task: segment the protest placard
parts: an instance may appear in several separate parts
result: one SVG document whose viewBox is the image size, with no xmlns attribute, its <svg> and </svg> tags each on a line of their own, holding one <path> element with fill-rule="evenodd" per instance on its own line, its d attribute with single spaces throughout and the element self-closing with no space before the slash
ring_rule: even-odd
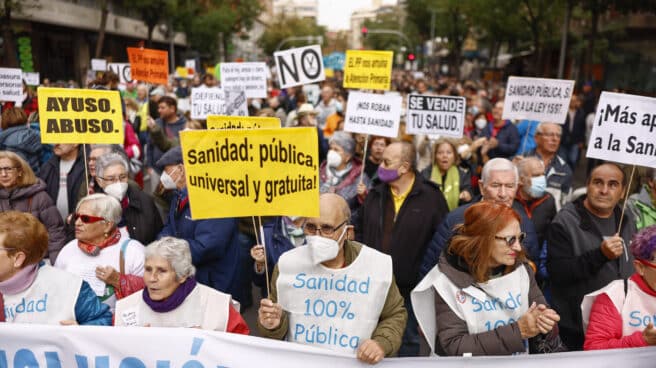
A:
<svg viewBox="0 0 656 368">
<path fill-rule="evenodd" d="M 656 168 L 656 98 L 625 94 L 606 92 L 602 92 L 598 104 L 593 127 L 588 145 L 587 157 L 634 165 Z"/>
<path fill-rule="evenodd" d="M 180 78 L 187 78 L 189 77 L 188 70 L 186 67 L 178 66 L 175 70 L 175 77 Z"/>
<path fill-rule="evenodd" d="M 306 96 L 308 103 L 313 104 L 311 105 L 316 106 L 320 99 L 321 95 L 321 90 L 318 84 L 310 84 L 306 85 L 303 85 L 302 90 L 303 88 L 303 92 Z"/>
<path fill-rule="evenodd" d="M 277 128 L 279 129 L 221 130 L 184 131 L 180 133 L 184 164 L 192 218 L 198 219 L 252 216 L 285 215 L 319 217 L 318 156 L 318 140 L 316 128 Z"/>
<path fill-rule="evenodd" d="M 247 99 L 244 91 L 224 91 L 226 98 L 225 115 L 232 116 L 248 116 L 249 112 L 248 111 Z"/>
<path fill-rule="evenodd" d="M 355 92 L 351 92 L 349 95 L 345 119 L 344 130 L 350 132 L 377 135 L 394 138 L 398 137 L 398 132 L 402 99 L 401 95 L 385 95 L 369 93 Z"/>
<path fill-rule="evenodd" d="M 208 115 L 223 115 L 225 111 L 226 97 L 223 89 L 216 87 L 207 87 L 203 85 L 200 87 L 192 88 L 191 97 L 191 118 L 203 120 L 207 118 Z"/>
<path fill-rule="evenodd" d="M 267 98 L 267 70 L 266 63 L 262 62 L 245 62 L 243 63 L 220 63 L 220 69 L 221 87 L 227 91 L 244 91 L 247 98 Z"/>
<path fill-rule="evenodd" d="M 256 129 L 267 128 L 272 129 L 281 127 L 280 119 L 275 117 L 260 117 L 238 116 L 212 115 L 207 116 L 207 129 Z"/>
<path fill-rule="evenodd" d="M 406 132 L 410 134 L 437 134 L 455 138 L 459 138 L 463 136 L 466 105 L 466 100 L 464 97 L 446 96 L 434 96 L 414 94 L 408 95 Z"/>
<path fill-rule="evenodd" d="M 131 76 L 134 80 L 159 84 L 168 84 L 168 78 L 169 67 L 168 62 L 168 52 L 160 50 L 128 47 L 127 49 L 128 57 L 131 69 Z"/>
<path fill-rule="evenodd" d="M 196 64 L 195 59 L 186 59 L 185 62 L 185 67 L 187 70 L 189 75 L 191 75 L 195 74 L 195 72 Z"/>
<path fill-rule="evenodd" d="M 276 64 L 278 78 L 281 88 L 286 88 L 305 84 L 309 84 L 325 80 L 323 61 L 320 45 L 313 45 L 305 47 L 297 48 L 274 52 L 274 57 Z"/>
<path fill-rule="evenodd" d="M 40 73 L 38 72 L 23 72 L 23 79 L 28 86 L 38 86 L 40 83 Z"/>
<path fill-rule="evenodd" d="M 82 89 L 51 88 L 41 87 L 38 90 L 38 98 L 39 117 L 42 143 L 76 143 L 123 144 L 124 140 L 122 109 L 119 91 Z"/>
<path fill-rule="evenodd" d="M 0 68 L 0 101 L 10 101 L 19 102 L 23 101 L 22 70 L 17 68 Z"/>
<path fill-rule="evenodd" d="M 570 101 L 574 88 L 574 81 L 570 80 L 518 77 L 511 76 L 508 80 L 506 91 L 502 119 L 532 120 L 544 122 L 553 122 L 559 124 L 564 124 L 568 110 Z"/>
<path fill-rule="evenodd" d="M 106 71 L 107 69 L 107 61 L 104 59 L 91 59 L 91 70 L 96 71 Z"/>
<path fill-rule="evenodd" d="M 112 71 L 119 76 L 119 83 L 124 84 L 131 83 L 132 81 L 130 65 L 129 63 L 107 63 L 107 69 Z"/>
<path fill-rule="evenodd" d="M 361 89 L 386 90 L 390 89 L 393 58 L 393 51 L 387 51 L 349 50 L 346 51 L 346 60 L 344 66 L 344 77 L 343 86 L 346 88 Z"/>
</svg>

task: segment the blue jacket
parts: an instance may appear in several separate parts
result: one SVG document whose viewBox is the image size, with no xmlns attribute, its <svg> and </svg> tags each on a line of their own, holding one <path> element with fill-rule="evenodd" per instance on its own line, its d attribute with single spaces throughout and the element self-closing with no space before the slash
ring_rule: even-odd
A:
<svg viewBox="0 0 656 368">
<path fill-rule="evenodd" d="M 535 132 L 540 121 L 526 120 L 522 120 L 516 125 L 520 139 L 520 145 L 515 154 L 516 155 L 524 155 L 528 152 L 534 150 L 536 146 L 535 139 Z"/>
<path fill-rule="evenodd" d="M 266 249 L 267 264 L 270 278 L 274 268 L 282 254 L 289 250 L 294 249 L 294 246 L 288 237 L 286 237 L 283 230 L 282 217 L 277 217 L 273 220 L 263 225 L 264 234 Z M 266 288 L 266 279 L 264 274 L 260 274 L 254 273 L 253 278 L 254 284 L 262 288 Z"/>
<path fill-rule="evenodd" d="M 465 210 L 475 203 L 479 202 L 482 198 L 478 198 L 470 203 L 460 206 L 449 213 L 439 226 L 433 237 L 427 247 L 423 261 L 420 270 L 420 277 L 421 279 L 436 265 L 440 255 L 448 243 L 453 234 L 453 229 L 456 225 L 464 223 L 464 216 Z M 537 264 L 538 262 L 540 249 L 539 248 L 537 236 L 532 222 L 523 212 L 516 209 L 521 218 L 521 231 L 526 233 L 527 237 L 523 245 L 527 252 L 527 256 Z M 513 207 L 518 204 L 513 203 Z"/>
<path fill-rule="evenodd" d="M 83 280 L 74 309 L 76 320 L 79 325 L 87 325 L 110 326 L 112 325 L 112 314 L 108 305 L 102 303 L 86 281 Z"/>
<path fill-rule="evenodd" d="M 158 235 L 158 239 L 167 236 L 183 239 L 189 242 L 193 264 L 196 268 L 196 278 L 198 282 L 215 289 L 232 295 L 234 299 L 241 300 L 239 284 L 240 261 L 239 254 L 240 248 L 239 244 L 237 220 L 233 218 L 198 220 L 192 220 L 189 203 L 184 204 L 181 211 L 177 209 L 180 199 L 188 196 L 187 190 L 185 187 L 173 197 L 165 226 Z"/>
<path fill-rule="evenodd" d="M 22 157 L 30 166 L 35 174 L 38 174 L 41 165 L 40 161 L 40 157 L 42 146 L 39 133 L 31 129 L 26 125 L 20 125 L 18 126 L 11 127 L 0 132 L 0 150 L 5 150 L 13 152 Z"/>
<path fill-rule="evenodd" d="M 520 145 L 520 138 L 517 127 L 509 121 L 505 121 L 505 125 L 501 127 L 496 136 L 498 143 L 497 147 L 488 151 L 488 156 L 490 159 L 498 157 L 506 158 L 510 158 L 515 155 Z M 489 139 L 492 135 L 493 124 L 489 124 L 483 129 L 483 134 Z"/>
</svg>

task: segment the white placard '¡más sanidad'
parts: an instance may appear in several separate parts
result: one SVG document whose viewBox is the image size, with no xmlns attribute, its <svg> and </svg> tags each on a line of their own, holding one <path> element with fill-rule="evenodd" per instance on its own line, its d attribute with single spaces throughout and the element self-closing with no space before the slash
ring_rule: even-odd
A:
<svg viewBox="0 0 656 368">
<path fill-rule="evenodd" d="M 398 95 L 386 95 L 358 92 L 351 92 L 349 95 L 344 126 L 344 130 L 350 132 L 382 136 L 393 138 L 397 137 L 399 128 L 402 97 Z"/>
<path fill-rule="evenodd" d="M 20 102 L 24 100 L 23 93 L 22 79 L 23 77 L 22 70 L 17 68 L 0 68 L 0 101 L 7 101 Z"/>
<path fill-rule="evenodd" d="M 511 76 L 508 80 L 506 91 L 502 119 L 532 120 L 543 122 L 551 122 L 559 124 L 564 124 L 568 110 L 570 100 L 574 90 L 574 80 L 567 80 L 523 77 L 517 77 Z"/>
<path fill-rule="evenodd" d="M 304 47 L 275 52 L 274 57 L 276 65 L 279 82 L 282 89 L 299 85 L 309 84 L 325 80 L 325 76 L 321 48 L 318 44 Z"/>
<path fill-rule="evenodd" d="M 243 63 L 220 63 L 221 73 L 221 87 L 226 91 L 244 91 L 247 98 L 267 98 L 267 67 L 265 62 L 245 62 Z"/>
<path fill-rule="evenodd" d="M 226 97 L 223 89 L 216 87 L 210 87 L 203 86 L 196 88 L 192 88 L 191 97 L 191 118 L 193 119 L 206 120 L 208 115 L 223 115 L 225 111 L 226 101 Z"/>
<path fill-rule="evenodd" d="M 466 100 L 464 97 L 446 96 L 434 96 L 414 94 L 410 94 L 408 97 L 406 120 L 406 132 L 409 134 L 417 134 L 442 135 L 455 138 L 459 138 L 463 136 L 466 105 Z"/>
</svg>

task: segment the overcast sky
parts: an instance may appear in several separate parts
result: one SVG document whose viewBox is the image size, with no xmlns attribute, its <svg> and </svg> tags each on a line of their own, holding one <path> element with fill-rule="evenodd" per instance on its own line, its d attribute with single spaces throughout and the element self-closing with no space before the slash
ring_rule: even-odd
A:
<svg viewBox="0 0 656 368">
<path fill-rule="evenodd" d="M 353 11 L 364 8 L 368 8 L 372 6 L 372 0 L 318 0 L 318 23 L 321 25 L 325 25 L 330 30 L 348 30 L 350 22 L 350 17 Z M 397 0 L 383 0 L 383 4 L 396 4 Z"/>
</svg>

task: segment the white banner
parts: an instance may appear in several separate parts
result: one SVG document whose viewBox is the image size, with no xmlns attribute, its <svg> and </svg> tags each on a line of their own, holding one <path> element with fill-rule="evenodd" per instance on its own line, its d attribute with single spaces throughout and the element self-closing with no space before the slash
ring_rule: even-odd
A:
<svg viewBox="0 0 656 368">
<path fill-rule="evenodd" d="M 640 96 L 607 92 L 602 92 L 599 100 L 586 156 L 590 158 L 595 158 L 628 164 L 656 168 L 656 98 L 652 98 Z"/>
<path fill-rule="evenodd" d="M 107 70 L 111 70 L 119 76 L 119 81 L 121 84 L 132 83 L 130 63 L 107 63 Z"/>
<path fill-rule="evenodd" d="M 1 323 L 0 331 L 0 367 L 59 368 L 124 368 L 158 367 L 177 368 L 241 367 L 330 368 L 341 367 L 345 368 L 366 366 L 351 356 L 309 346 L 242 335 L 181 328 L 175 329 L 159 328 L 76 326 L 57 326 Z M 375 366 L 381 368 L 393 367 L 444 368 L 479 367 L 532 368 L 555 366 L 559 368 L 603 367 L 653 367 L 656 347 L 629 349 L 499 357 L 451 357 L 387 358 Z"/>
<path fill-rule="evenodd" d="M 305 84 L 309 84 L 325 80 L 322 52 L 319 44 L 310 46 L 274 52 L 274 57 L 276 65 L 279 82 L 281 88 L 286 88 Z"/>
<path fill-rule="evenodd" d="M 39 86 L 40 84 L 40 73 L 38 72 L 23 72 L 23 78 L 25 82 L 28 86 Z"/>
<path fill-rule="evenodd" d="M 386 95 L 358 92 L 351 92 L 349 95 L 345 119 L 344 130 L 350 132 L 383 136 L 393 138 L 398 136 L 402 99 L 400 95 Z"/>
<path fill-rule="evenodd" d="M 0 68 L 0 101 L 8 101 L 21 102 L 23 101 L 22 70 L 15 68 Z"/>
<path fill-rule="evenodd" d="M 242 63 L 220 63 L 221 87 L 227 91 L 244 91 L 247 98 L 267 98 L 267 70 L 266 63 L 262 62 L 246 62 Z"/>
<path fill-rule="evenodd" d="M 91 59 L 91 70 L 96 71 L 106 71 L 107 69 L 107 61 L 104 59 Z"/>
<path fill-rule="evenodd" d="M 224 115 L 226 100 L 225 92 L 221 88 L 215 87 L 210 88 L 203 85 L 203 86 L 196 88 L 192 88 L 191 97 L 191 118 L 196 119 L 205 120 L 208 115 Z"/>
<path fill-rule="evenodd" d="M 441 96 L 435 96 L 412 94 L 408 96 L 406 122 L 406 132 L 410 134 L 437 134 L 457 138 L 462 137 L 464 127 L 466 104 L 466 99 L 463 97 Z"/>
<path fill-rule="evenodd" d="M 568 110 L 570 100 L 574 90 L 574 81 L 570 80 L 518 77 L 511 76 L 508 80 L 506 90 L 504 107 L 502 119 L 534 120 L 542 122 L 551 122 L 559 124 L 564 124 Z"/>
<path fill-rule="evenodd" d="M 249 116 L 246 94 L 242 91 L 225 91 L 226 99 L 225 115 L 232 116 Z"/>
</svg>

